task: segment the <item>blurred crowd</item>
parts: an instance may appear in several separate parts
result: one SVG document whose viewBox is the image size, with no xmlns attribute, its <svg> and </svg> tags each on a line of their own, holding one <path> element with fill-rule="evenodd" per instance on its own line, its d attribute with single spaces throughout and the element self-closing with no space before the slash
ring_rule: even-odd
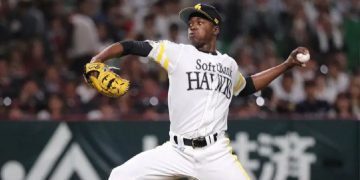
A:
<svg viewBox="0 0 360 180">
<path fill-rule="evenodd" d="M 172 0 L 0 0 L 0 119 L 17 120 L 168 120 L 167 97 L 168 80 L 166 72 L 158 65 L 146 58 L 131 56 L 112 59 L 106 63 L 120 68 L 119 74 L 131 80 L 131 89 L 125 96 L 115 99 L 104 97 L 85 84 L 82 75 L 84 64 L 90 60 L 93 55 L 112 43 L 124 40 L 155 40 L 166 39 L 179 43 L 188 43 L 186 26 L 178 17 L 178 13 L 183 7 L 192 6 L 200 1 Z M 315 119 L 360 119 L 360 0 L 225 0 L 219 1 L 203 1 L 213 5 L 220 11 L 225 21 L 221 28 L 221 35 L 218 42 L 219 51 L 231 55 L 237 62 L 243 74 L 247 76 L 274 66 L 284 61 L 292 50 L 299 46 L 309 47 L 313 59 L 304 68 L 295 68 L 274 81 L 269 87 L 246 98 L 234 97 L 229 111 L 230 119 L 259 118 Z"/>
</svg>

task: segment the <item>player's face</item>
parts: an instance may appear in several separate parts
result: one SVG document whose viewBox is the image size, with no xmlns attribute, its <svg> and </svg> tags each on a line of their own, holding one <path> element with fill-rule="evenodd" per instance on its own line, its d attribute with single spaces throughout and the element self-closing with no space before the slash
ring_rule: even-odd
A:
<svg viewBox="0 0 360 180">
<path fill-rule="evenodd" d="M 195 47 L 199 47 L 210 42 L 214 36 L 214 34 L 216 38 L 216 35 L 218 34 L 214 33 L 215 27 L 213 23 L 203 18 L 199 17 L 191 17 L 188 22 L 188 37 L 191 42 Z"/>
</svg>

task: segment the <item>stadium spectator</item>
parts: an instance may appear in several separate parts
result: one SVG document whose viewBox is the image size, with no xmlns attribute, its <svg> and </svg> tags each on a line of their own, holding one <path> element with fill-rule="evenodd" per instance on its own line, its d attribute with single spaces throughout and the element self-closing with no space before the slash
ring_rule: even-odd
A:
<svg viewBox="0 0 360 180">
<path fill-rule="evenodd" d="M 25 82 L 18 96 L 19 100 L 19 105 L 21 109 L 27 113 L 29 113 L 35 115 L 35 114 L 46 106 L 47 100 L 44 92 L 35 80 L 30 79 Z"/>
<path fill-rule="evenodd" d="M 296 105 L 296 112 L 302 115 L 313 117 L 326 117 L 327 113 L 330 109 L 330 105 L 325 101 L 317 99 L 317 95 L 318 91 L 317 92 L 316 82 L 312 80 L 307 80 L 309 81 L 305 81 L 304 86 L 306 95 L 305 96 L 305 100 L 300 102 Z"/>
<path fill-rule="evenodd" d="M 12 83 L 12 79 L 11 78 L 9 69 L 7 60 L 2 58 L 0 58 L 0 97 L 3 97 L 10 94 L 11 92 L 11 88 L 10 88 Z"/>
<path fill-rule="evenodd" d="M 342 70 L 341 64 L 336 60 L 328 59 L 331 60 L 327 63 L 328 67 L 328 75 L 325 77 L 329 78 L 327 79 L 329 86 L 329 88 L 332 88 L 336 90 L 337 92 L 338 93 L 346 91 L 348 87 L 349 83 L 349 77 L 347 73 Z"/>
<path fill-rule="evenodd" d="M 341 30 L 338 25 L 332 22 L 331 19 L 330 14 L 325 10 L 319 12 L 315 26 L 314 38 L 312 38 L 313 46 L 314 50 L 319 53 L 320 56 L 330 56 L 332 52 L 335 52 L 343 50 L 344 46 L 344 39 Z"/>
<path fill-rule="evenodd" d="M 20 39 L 27 40 L 34 37 L 39 36 L 41 37 L 44 34 L 45 30 L 45 23 L 43 15 L 41 11 L 35 6 L 34 7 L 34 2 L 31 0 L 19 0 L 16 7 L 12 13 L 14 13 L 13 16 L 14 14 L 11 24 L 11 30 L 14 36 L 12 36 Z"/>
<path fill-rule="evenodd" d="M 84 64 L 93 54 L 99 50 L 100 46 L 99 38 L 97 33 L 96 26 L 94 22 L 91 18 L 96 13 L 96 9 L 97 5 L 95 1 L 89 0 L 78 0 L 77 3 L 77 10 L 70 18 L 71 25 L 73 26 L 72 29 L 71 48 L 68 49 L 69 56 L 72 60 L 72 63 L 70 65 L 72 70 L 80 75 Z"/>
<path fill-rule="evenodd" d="M 340 93 L 338 94 L 333 107 L 329 114 L 330 118 L 343 119 L 350 119 L 354 117 L 353 109 L 352 108 L 349 94 L 347 93 Z"/>
<path fill-rule="evenodd" d="M 360 71 L 353 74 L 355 75 L 352 77 L 349 89 L 351 105 L 352 107 L 352 111 L 357 118 L 358 119 L 360 120 Z"/>
<path fill-rule="evenodd" d="M 100 109 L 96 109 L 91 111 L 87 114 L 87 118 L 90 120 L 114 120 L 118 119 L 117 112 L 111 104 L 107 104 L 107 103 L 100 106 Z"/>
<path fill-rule="evenodd" d="M 317 97 L 319 100 L 323 100 L 326 101 L 331 104 L 335 101 L 337 93 L 337 90 L 334 88 L 332 88 L 330 87 L 328 81 L 327 83 L 327 78 L 325 74 L 319 73 L 315 76 L 315 78 L 314 79 L 318 90 Z"/>
<path fill-rule="evenodd" d="M 68 109 L 68 113 L 69 115 L 74 117 L 75 118 L 80 115 L 84 113 L 83 105 L 80 95 L 77 93 L 76 88 L 77 90 L 77 85 L 75 81 L 69 80 L 68 80 L 62 88 L 63 94 L 64 95 L 63 99 L 65 107 Z"/>
<path fill-rule="evenodd" d="M 173 42 L 180 43 L 187 43 L 188 41 L 186 37 L 182 34 L 181 33 L 179 29 L 179 25 L 175 23 L 171 23 L 169 26 L 168 31 L 168 39 Z"/>
<path fill-rule="evenodd" d="M 41 120 L 56 120 L 60 121 L 67 117 L 67 112 L 65 111 L 69 110 L 65 107 L 63 99 L 60 94 L 52 94 L 49 98 L 47 107 L 46 108 L 39 111 L 37 115 L 37 118 Z"/>
<path fill-rule="evenodd" d="M 47 66 L 47 68 L 45 72 L 44 77 L 42 84 L 44 87 L 44 91 L 45 89 L 46 93 L 52 94 L 56 93 L 57 94 L 64 90 L 64 83 L 59 71 L 55 66 Z"/>
<path fill-rule="evenodd" d="M 286 101 L 288 101 L 291 103 L 297 103 L 302 100 L 304 99 L 304 94 L 303 89 L 296 84 L 295 79 L 295 78 L 292 72 L 287 72 L 277 81 L 279 82 L 274 82 L 272 85 L 273 90 L 274 88 L 275 95 L 278 99 Z"/>
<path fill-rule="evenodd" d="M 39 39 L 34 39 L 33 41 L 32 39 L 28 45 L 29 47 L 27 50 L 24 54 L 26 55 L 26 60 L 23 60 L 26 68 L 26 71 L 31 74 L 38 76 L 43 75 L 48 67 L 47 67 L 50 62 L 50 57 L 46 58 L 45 49 L 43 42 Z"/>
<path fill-rule="evenodd" d="M 25 112 L 22 110 L 21 109 L 19 106 L 15 105 L 14 105 L 12 106 L 11 107 L 9 111 L 8 118 L 9 119 L 14 121 L 19 120 L 29 119 L 26 116 Z"/>
</svg>

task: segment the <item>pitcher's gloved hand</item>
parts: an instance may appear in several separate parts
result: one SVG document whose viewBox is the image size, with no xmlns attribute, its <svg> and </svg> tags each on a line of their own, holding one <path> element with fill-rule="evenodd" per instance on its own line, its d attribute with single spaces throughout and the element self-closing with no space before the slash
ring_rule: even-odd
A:
<svg viewBox="0 0 360 180">
<path fill-rule="evenodd" d="M 85 80 L 89 85 L 96 89 L 100 93 L 109 97 L 115 97 L 113 98 L 120 97 L 128 92 L 130 82 L 127 80 L 120 77 L 119 75 L 112 71 L 110 67 L 103 63 L 96 62 L 92 63 L 87 63 L 85 66 L 85 70 L 84 74 Z"/>
</svg>

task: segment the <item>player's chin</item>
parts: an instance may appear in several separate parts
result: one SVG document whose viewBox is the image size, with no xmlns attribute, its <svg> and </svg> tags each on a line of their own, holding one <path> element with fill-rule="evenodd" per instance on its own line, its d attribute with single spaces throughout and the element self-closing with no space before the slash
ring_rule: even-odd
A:
<svg viewBox="0 0 360 180">
<path fill-rule="evenodd" d="M 201 46 L 202 42 L 197 39 L 193 37 L 189 37 L 189 39 L 192 45 L 196 47 L 197 47 Z"/>
</svg>

